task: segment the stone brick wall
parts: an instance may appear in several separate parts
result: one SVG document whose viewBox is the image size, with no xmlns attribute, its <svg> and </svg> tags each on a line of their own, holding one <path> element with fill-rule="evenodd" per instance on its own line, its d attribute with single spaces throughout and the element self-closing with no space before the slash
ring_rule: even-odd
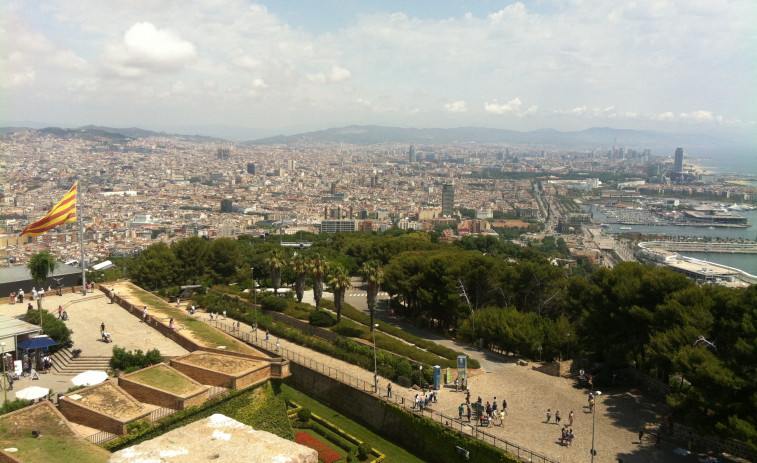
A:
<svg viewBox="0 0 757 463">
<path fill-rule="evenodd" d="M 0 463 L 24 463 L 2 450 L 0 450 Z"/>
<path fill-rule="evenodd" d="M 572 360 L 565 360 L 567 361 L 553 362 L 549 362 L 541 364 L 536 364 L 532 366 L 533 370 L 547 374 L 553 376 L 565 377 L 570 376 L 573 362 Z"/>
<path fill-rule="evenodd" d="M 270 377 L 270 365 L 264 365 L 259 368 L 245 375 L 235 379 L 233 385 L 233 389 L 237 390 L 245 388 L 255 383 L 266 380 Z"/>
<path fill-rule="evenodd" d="M 215 386 L 219 386 L 228 388 L 232 388 L 234 383 L 235 377 L 219 372 L 192 365 L 181 363 L 180 358 L 172 360 L 170 366 L 191 378 L 203 384 Z"/>
<path fill-rule="evenodd" d="M 113 434 L 121 435 L 126 434 L 126 423 L 82 406 L 66 397 L 59 401 L 59 410 L 69 421 L 112 433 Z"/>
<path fill-rule="evenodd" d="M 209 387 L 203 386 L 204 389 L 189 396 L 178 396 L 165 391 L 148 386 L 131 380 L 126 377 L 120 377 L 118 380 L 118 385 L 133 397 L 141 402 L 148 403 L 162 407 L 179 409 L 180 410 L 192 406 L 201 404 L 208 400 L 209 396 Z"/>
<path fill-rule="evenodd" d="M 724 452 L 751 461 L 757 461 L 757 453 L 750 450 L 747 445 L 732 440 L 724 439 L 714 436 L 703 436 L 692 433 L 693 439 L 691 447 L 691 451 L 710 451 L 719 453 Z M 690 428 L 674 422 L 672 433 L 667 428 L 664 432 L 668 432 L 667 438 L 671 439 L 679 443 L 682 448 L 687 448 L 688 445 Z"/>
<path fill-rule="evenodd" d="M 634 368 L 627 368 L 616 370 L 617 377 L 622 381 L 635 386 L 656 397 L 663 400 L 670 390 L 670 386 L 650 376 L 645 374 Z"/>
</svg>

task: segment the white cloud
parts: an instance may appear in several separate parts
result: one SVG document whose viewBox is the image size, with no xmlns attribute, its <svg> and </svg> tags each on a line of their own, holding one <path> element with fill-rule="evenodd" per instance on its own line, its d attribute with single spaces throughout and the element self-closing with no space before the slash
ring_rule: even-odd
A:
<svg viewBox="0 0 757 463">
<path fill-rule="evenodd" d="M 680 118 L 685 120 L 704 121 L 711 121 L 715 119 L 711 111 L 701 110 L 696 110 L 698 111 L 693 111 L 685 113 L 680 113 L 679 116 Z"/>
<path fill-rule="evenodd" d="M 308 13 L 316 20 L 311 28 L 307 15 L 293 14 L 271 2 L 270 8 L 240 0 L 181 0 L 117 2 L 48 0 L 42 8 L 30 8 L 26 0 L 8 0 L 0 9 L 0 35 L 8 38 L 0 49 L 0 65 L 5 77 L 0 85 L 14 87 L 12 109 L 41 108 L 53 97 L 80 121 L 108 112 L 106 104 L 119 108 L 118 114 L 142 115 L 145 123 L 157 117 L 206 118 L 216 123 L 235 123 L 242 118 L 250 124 L 279 125 L 330 125 L 336 123 L 386 121 L 366 114 L 392 114 L 391 124 L 425 126 L 456 123 L 485 124 L 484 116 L 510 116 L 505 123 L 516 130 L 551 126 L 556 121 L 570 128 L 608 120 L 617 125 L 631 120 L 638 128 L 685 127 L 692 123 L 714 125 L 757 120 L 753 63 L 745 59 L 757 46 L 753 30 L 754 8 L 748 0 L 691 1 L 675 0 L 638 0 L 624 3 L 583 0 L 552 2 L 516 2 L 492 12 L 479 5 L 464 15 L 429 9 L 424 15 L 379 3 L 356 16 L 323 6 Z M 502 102 L 491 99 L 504 91 L 519 96 Z M 93 112 L 95 93 L 109 95 Z M 46 114 L 28 114 L 23 118 L 49 120 Z M 249 105 L 239 95 L 254 97 L 259 104 Z M 140 78 L 130 86 L 124 78 Z M 174 87 L 180 78 L 185 90 Z M 151 103 L 159 97 L 161 109 Z"/>
<path fill-rule="evenodd" d="M 484 104 L 484 109 L 486 113 L 490 114 L 501 115 L 515 113 L 519 113 L 522 106 L 522 101 L 518 98 L 516 98 L 511 100 L 505 104 L 498 103 L 496 99 L 492 103 L 486 102 Z"/>
<path fill-rule="evenodd" d="M 512 114 L 521 117 L 525 115 L 533 114 L 537 112 L 539 107 L 538 105 L 532 105 L 523 111 L 523 104 L 520 98 L 515 98 L 504 104 L 498 103 L 496 99 L 492 102 L 484 102 L 484 110 L 486 114 L 503 115 Z"/>
<path fill-rule="evenodd" d="M 465 101 L 459 100 L 461 101 L 456 101 L 451 103 L 447 103 L 443 106 L 446 112 L 452 114 L 460 114 L 468 112 L 468 107 Z"/>
<path fill-rule="evenodd" d="M 327 83 L 340 82 L 351 78 L 351 73 L 348 69 L 341 67 L 337 65 L 332 65 L 332 66 L 328 73 L 322 73 L 308 74 L 307 78 L 310 82 L 317 83 Z"/>
<path fill-rule="evenodd" d="M 675 118 L 675 114 L 669 111 L 652 116 L 654 117 L 651 117 L 655 120 L 663 121 L 668 120 L 674 120 Z"/>
<path fill-rule="evenodd" d="M 125 33 L 121 42 L 107 47 L 105 53 L 105 59 L 111 70 L 121 77 L 140 77 L 152 72 L 176 71 L 197 59 L 197 52 L 195 46 L 170 30 L 160 29 L 148 22 L 141 22 L 133 25 Z"/>
</svg>

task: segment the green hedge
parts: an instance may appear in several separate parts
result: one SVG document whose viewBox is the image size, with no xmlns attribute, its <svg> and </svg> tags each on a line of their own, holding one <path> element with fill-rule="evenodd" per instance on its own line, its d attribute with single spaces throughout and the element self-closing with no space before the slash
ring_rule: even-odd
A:
<svg viewBox="0 0 757 463">
<path fill-rule="evenodd" d="M 399 328 L 384 322 L 376 320 L 379 325 L 379 330 L 415 345 L 422 349 L 452 361 L 452 364 L 444 366 L 456 367 L 456 358 L 462 353 L 432 341 L 427 340 L 411 334 Z M 342 310 L 342 315 L 359 323 L 365 326 L 366 330 L 370 324 L 370 316 L 348 304 L 344 303 Z M 474 369 L 481 368 L 478 360 L 468 357 L 468 367 Z"/>
<path fill-rule="evenodd" d="M 458 463 L 464 459 L 455 450 L 456 445 L 469 451 L 469 461 L 493 463 L 520 463 L 520 461 L 493 446 L 445 427 L 431 420 L 412 414 L 401 408 L 388 403 L 384 403 L 390 413 L 398 417 L 401 423 L 396 429 L 401 430 L 391 434 L 393 438 L 426 460 L 442 463 Z"/>
<path fill-rule="evenodd" d="M 327 342 L 281 323 L 277 323 L 269 316 L 265 316 L 258 312 L 259 329 L 269 330 L 272 335 L 361 367 L 369 371 L 373 371 L 373 351 L 372 346 L 365 345 L 350 339 L 340 337 L 333 343 Z M 398 367 L 401 361 L 407 357 L 415 376 L 410 379 L 419 384 L 418 366 L 423 364 L 423 383 L 430 384 L 433 380 L 433 365 L 440 365 L 453 367 L 457 364 L 450 362 L 415 347 L 406 344 L 377 331 L 377 346 L 383 350 L 377 350 L 377 364 L 380 375 L 396 381 L 398 377 Z M 251 325 L 254 323 L 253 319 L 254 309 L 243 302 L 220 294 L 211 292 L 196 298 L 197 304 L 215 312 L 227 311 L 227 316 Z M 359 325 L 353 321 L 344 319 L 338 326 L 340 330 L 365 330 L 364 337 L 371 337 L 366 327 Z M 399 356 L 391 351 L 395 349 L 401 352 Z M 332 301 L 321 301 L 332 305 Z"/>
</svg>

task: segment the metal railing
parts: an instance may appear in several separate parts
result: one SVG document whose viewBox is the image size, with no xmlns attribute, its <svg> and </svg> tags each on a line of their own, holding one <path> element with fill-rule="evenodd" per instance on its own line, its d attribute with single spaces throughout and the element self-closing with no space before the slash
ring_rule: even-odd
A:
<svg viewBox="0 0 757 463">
<path fill-rule="evenodd" d="M 106 431 L 101 431 L 94 434 L 86 437 L 86 441 L 87 440 L 97 445 L 103 444 L 120 436 Z"/>
<path fill-rule="evenodd" d="M 153 423 L 159 420 L 175 413 L 179 411 L 178 402 L 175 407 L 162 407 L 154 410 L 150 412 L 149 419 L 150 422 Z"/>
<path fill-rule="evenodd" d="M 224 395 L 228 395 L 230 391 L 229 388 L 221 386 L 211 386 L 208 392 L 208 398 L 211 399 L 220 396 Z"/>
<path fill-rule="evenodd" d="M 213 319 L 212 325 L 233 336 L 250 344 L 259 346 L 268 351 L 273 352 L 290 361 L 330 377 L 342 383 L 371 394 L 377 394 L 379 399 L 396 405 L 411 413 L 431 419 L 438 422 L 444 426 L 494 446 L 519 459 L 539 463 L 559 463 L 558 461 L 503 439 L 481 430 L 479 426 L 463 422 L 459 419 L 435 411 L 431 408 L 415 408 L 414 400 L 393 392 L 391 397 L 377 393 L 375 385 L 370 383 L 281 346 L 280 343 L 265 339 L 265 334 L 249 332 L 234 328 L 227 324 Z"/>
</svg>

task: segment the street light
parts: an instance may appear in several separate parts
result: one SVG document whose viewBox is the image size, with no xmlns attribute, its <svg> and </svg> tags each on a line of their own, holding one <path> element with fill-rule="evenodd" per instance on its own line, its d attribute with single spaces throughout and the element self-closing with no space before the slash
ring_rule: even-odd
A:
<svg viewBox="0 0 757 463">
<path fill-rule="evenodd" d="M 5 353 L 4 351 L 6 344 L 5 342 L 0 342 L 0 346 L 1 350 L 0 358 L 2 361 L 3 368 L 2 385 L 4 393 L 4 404 L 7 403 L 7 391 L 6 382 Z"/>
<path fill-rule="evenodd" d="M 254 299 L 254 306 L 255 328 L 255 341 L 257 341 L 257 330 L 258 326 L 257 317 L 257 311 L 256 296 L 257 294 L 255 286 L 254 273 L 254 267 L 251 267 L 251 290 L 253 291 Z"/>
<path fill-rule="evenodd" d="M 374 383 L 375 393 L 379 394 L 378 393 L 378 387 L 377 364 L 376 345 L 375 332 L 375 328 L 378 327 L 378 324 L 374 324 L 372 327 L 373 341 L 373 345 L 374 367 Z"/>
<path fill-rule="evenodd" d="M 596 451 L 594 447 L 595 437 L 595 417 L 597 412 L 597 408 L 596 406 L 598 401 L 598 397 L 601 396 L 601 391 L 596 391 L 595 405 L 592 411 L 592 441 L 590 453 L 591 453 L 591 462 L 594 463 L 594 456 L 596 455 Z"/>
</svg>

